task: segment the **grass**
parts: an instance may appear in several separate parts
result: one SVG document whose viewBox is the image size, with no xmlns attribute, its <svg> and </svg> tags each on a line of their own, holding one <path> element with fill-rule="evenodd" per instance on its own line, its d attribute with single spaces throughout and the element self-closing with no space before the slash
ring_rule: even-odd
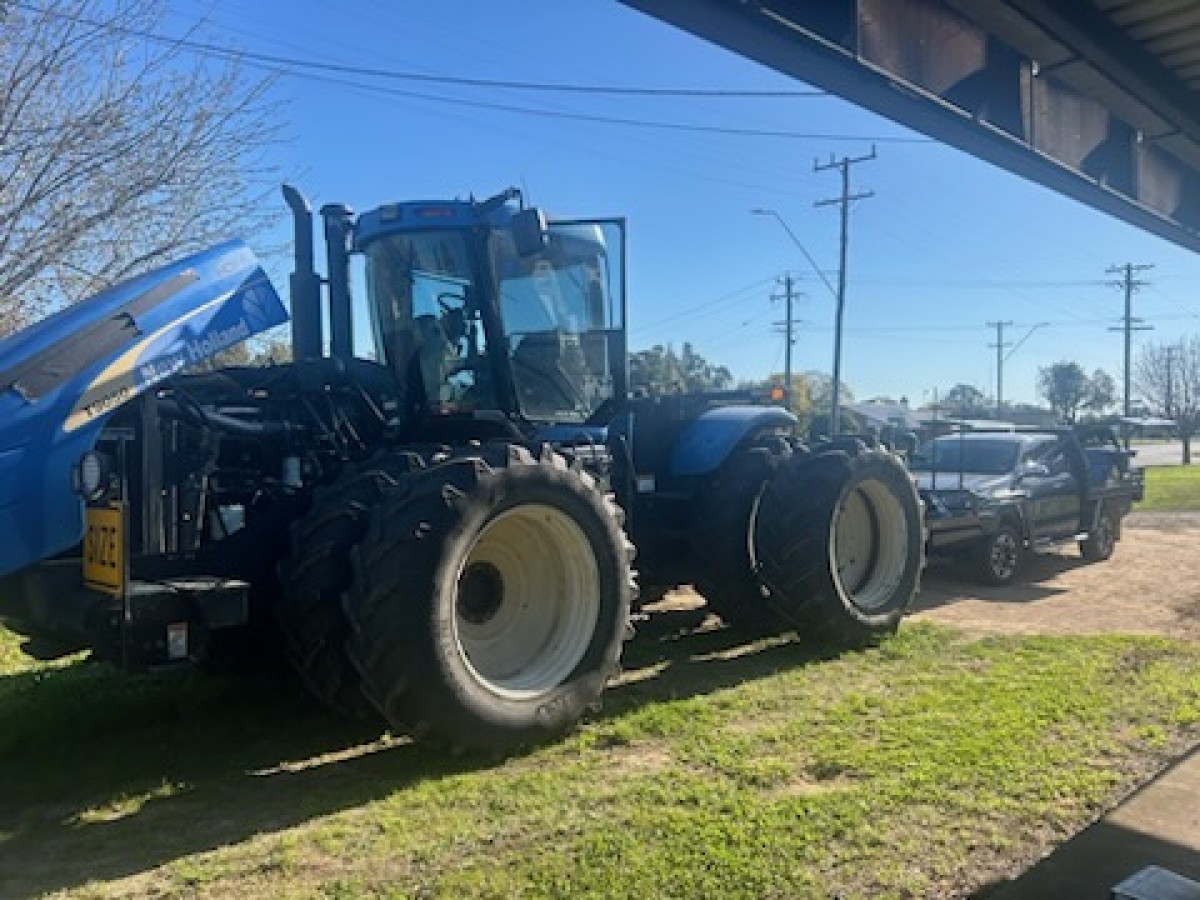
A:
<svg viewBox="0 0 1200 900">
<path fill-rule="evenodd" d="M 957 896 L 1035 859 L 1048 843 L 1074 832 L 1200 735 L 1200 647 L 1158 639 L 1029 637 L 976 640 L 931 625 L 909 625 L 882 647 L 823 660 L 784 638 L 744 643 L 728 632 L 696 630 L 692 612 L 652 620 L 627 654 L 628 680 L 609 692 L 604 712 L 562 742 L 504 761 L 456 758 L 340 724 L 311 707 L 287 681 L 265 676 L 244 682 L 210 677 L 125 676 L 82 662 L 51 670 L 14 665 L 10 639 L 0 636 L 0 773 L 0 895 L 268 897 L 726 896 L 730 897 Z"/>
<path fill-rule="evenodd" d="M 1145 500 L 1136 507 L 1140 510 L 1181 511 L 1200 511 L 1200 466 L 1152 466 L 1145 469 Z"/>
</svg>

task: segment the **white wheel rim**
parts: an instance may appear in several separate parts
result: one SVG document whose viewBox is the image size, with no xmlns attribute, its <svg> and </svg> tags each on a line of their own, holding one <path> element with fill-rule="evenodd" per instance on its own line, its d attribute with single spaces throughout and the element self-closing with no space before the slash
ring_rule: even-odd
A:
<svg viewBox="0 0 1200 900">
<path fill-rule="evenodd" d="M 868 480 L 856 485 L 844 495 L 835 511 L 829 552 L 832 567 L 843 595 L 856 607 L 867 613 L 879 610 L 892 602 L 906 572 L 908 559 L 908 521 L 902 501 L 887 484 L 877 480 Z"/>
<path fill-rule="evenodd" d="M 526 504 L 507 510 L 485 524 L 457 575 L 454 621 L 456 637 L 461 657 L 480 685 L 498 695 L 513 699 L 530 699 L 563 683 L 581 662 L 594 636 L 600 608 L 600 570 L 592 546 L 579 524 L 563 511 L 544 504 Z"/>
</svg>

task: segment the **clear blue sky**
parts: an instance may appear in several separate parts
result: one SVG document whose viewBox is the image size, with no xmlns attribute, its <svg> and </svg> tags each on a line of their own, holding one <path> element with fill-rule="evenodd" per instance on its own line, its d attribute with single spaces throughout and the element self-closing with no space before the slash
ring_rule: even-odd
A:
<svg viewBox="0 0 1200 900">
<path fill-rule="evenodd" d="M 428 98 L 379 93 L 357 86 L 282 75 L 273 90 L 282 102 L 288 135 L 276 161 L 318 204 L 341 199 L 360 211 L 393 200 L 490 195 L 513 183 L 525 188 L 534 202 L 561 216 L 623 215 L 628 219 L 631 346 L 690 340 L 704 355 L 746 379 L 782 369 L 782 340 L 770 326 L 783 312 L 770 298 L 778 275 L 791 269 L 807 296 L 799 302 L 795 368 L 831 369 L 833 301 L 777 222 L 748 212 L 757 206 L 777 209 L 833 282 L 837 264 L 837 211 L 812 204 L 839 191 L 836 172 L 814 173 L 813 158 L 869 153 L 872 138 L 916 138 L 915 134 L 836 98 L 712 99 L 585 96 L 394 82 L 381 84 Z M 854 204 L 842 375 L 859 399 L 886 394 L 919 404 L 960 381 L 993 393 L 996 361 L 986 320 L 1013 320 L 1006 338 L 1016 341 L 1039 324 L 1005 365 L 1005 401 L 1034 401 L 1037 368 L 1065 359 L 1122 378 L 1122 336 L 1107 330 L 1123 312 L 1123 295 L 1107 284 L 1106 267 L 1127 262 L 1155 264 L 1133 310 L 1156 328 L 1136 340 L 1171 340 L 1200 330 L 1200 257 L 936 143 L 878 143 L 878 160 L 854 167 L 853 185 L 876 195 Z M 601 0 L 462 0 L 326 3 L 315 0 L 170 0 L 172 13 L 161 29 L 173 35 L 207 15 L 205 38 L 249 50 L 340 63 L 473 78 L 677 88 L 795 89 L 804 85 L 619 5 Z M 500 104 L 565 113 L 812 134 L 862 135 L 864 140 L 748 137 L 603 124 L 481 108 L 469 104 Z"/>
</svg>

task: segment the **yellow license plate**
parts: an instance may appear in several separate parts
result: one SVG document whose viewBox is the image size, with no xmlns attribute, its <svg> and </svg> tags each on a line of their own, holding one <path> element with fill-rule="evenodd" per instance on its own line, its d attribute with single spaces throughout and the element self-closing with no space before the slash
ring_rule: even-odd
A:
<svg viewBox="0 0 1200 900">
<path fill-rule="evenodd" d="M 117 505 L 109 507 L 85 507 L 85 531 L 83 543 L 83 580 L 86 587 L 118 596 L 123 592 L 125 571 L 123 508 Z"/>
</svg>

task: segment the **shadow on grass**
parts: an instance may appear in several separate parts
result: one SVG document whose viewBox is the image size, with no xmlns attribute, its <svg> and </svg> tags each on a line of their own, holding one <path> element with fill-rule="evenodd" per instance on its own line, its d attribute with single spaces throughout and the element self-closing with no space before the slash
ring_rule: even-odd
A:
<svg viewBox="0 0 1200 900">
<path fill-rule="evenodd" d="M 1194 836 L 1195 804 L 1195 775 L 1185 772 L 1200 772 L 1200 749 L 1192 749 L 1127 799 L 1126 803 L 1138 803 L 1153 810 L 1150 823 L 1139 822 L 1146 830 L 1128 827 L 1112 815 L 1098 821 L 1063 843 L 1020 875 L 996 880 L 973 893 L 975 900 L 1053 900 L 1060 898 L 1110 897 L 1113 888 L 1148 866 L 1156 866 L 1193 881 L 1200 881 L 1200 857 Z M 1146 886 L 1135 896 L 1182 897 L 1195 894 L 1159 884 L 1155 891 Z M 1184 845 L 1172 839 L 1175 835 L 1186 835 L 1190 845 Z"/>
<path fill-rule="evenodd" d="M 238 680 L 192 672 L 176 675 L 124 675 L 100 665 L 81 663 L 61 669 L 0 677 L 0 887 L 0 896 L 25 896 L 133 875 L 175 860 L 359 806 L 420 782 L 490 765 L 492 760 L 452 756 L 403 741 L 381 739 L 377 728 L 346 722 L 316 707 L 284 674 L 265 674 Z M 713 627 L 702 608 L 660 612 L 641 625 L 625 656 L 626 670 L 639 676 L 606 692 L 603 717 L 614 717 L 648 703 L 703 694 L 830 655 L 782 638 L 768 638 Z"/>
</svg>

